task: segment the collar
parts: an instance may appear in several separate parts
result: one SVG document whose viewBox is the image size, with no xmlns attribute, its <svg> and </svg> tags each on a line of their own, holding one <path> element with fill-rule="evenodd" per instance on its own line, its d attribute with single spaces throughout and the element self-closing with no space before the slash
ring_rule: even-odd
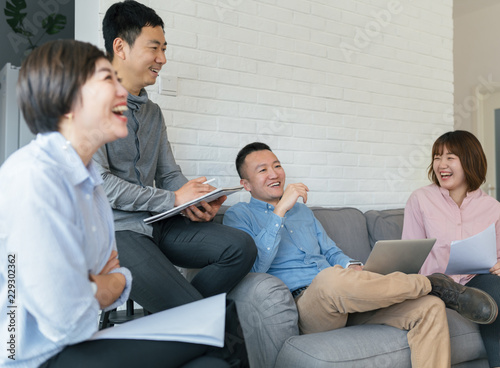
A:
<svg viewBox="0 0 500 368">
<path fill-rule="evenodd" d="M 143 88 L 138 96 L 133 95 L 129 93 L 127 97 L 127 105 L 129 109 L 133 110 L 137 110 L 144 104 L 148 101 L 148 96 L 147 91 Z"/>
<path fill-rule="evenodd" d="M 268 203 L 257 199 L 253 197 L 252 196 L 250 200 L 250 204 L 253 208 L 254 207 L 259 210 L 268 211 L 274 211 L 275 208 L 276 207 Z"/>
<path fill-rule="evenodd" d="M 482 190 L 478 189 L 471 192 L 467 192 L 462 204 L 461 208 L 463 208 L 463 206 L 467 204 L 474 199 L 475 199 L 481 196 L 481 191 Z M 437 186 L 441 194 L 446 198 L 454 203 L 455 203 L 451 197 L 449 192 L 450 191 L 434 184 L 435 185 Z"/>
<path fill-rule="evenodd" d="M 55 163 L 64 173 L 64 174 L 72 185 L 76 186 L 81 184 L 88 180 L 90 185 L 94 187 L 102 183 L 102 179 L 96 168 L 95 169 L 92 159 L 86 168 L 80 157 L 74 149 L 71 144 L 63 135 L 58 132 L 49 132 L 47 133 L 39 133 L 36 138 L 36 142 L 45 155 Z"/>
</svg>

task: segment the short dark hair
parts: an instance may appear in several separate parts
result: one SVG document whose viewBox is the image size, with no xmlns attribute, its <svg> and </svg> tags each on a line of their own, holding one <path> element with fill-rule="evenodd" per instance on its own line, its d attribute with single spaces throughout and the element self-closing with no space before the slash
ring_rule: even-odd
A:
<svg viewBox="0 0 500 368">
<path fill-rule="evenodd" d="M 94 73 L 97 61 L 102 58 L 106 59 L 105 53 L 92 44 L 73 40 L 59 40 L 46 43 L 34 49 L 22 64 L 19 75 L 17 87 L 17 97 L 19 106 L 30 131 L 34 134 L 59 130 L 59 121 L 63 115 L 70 112 L 80 95 L 81 88 Z"/>
<path fill-rule="evenodd" d="M 236 163 L 236 168 L 240 178 L 243 179 L 242 167 L 246 158 L 250 153 L 258 151 L 267 150 L 272 152 L 272 151 L 268 145 L 264 143 L 258 142 L 254 142 L 249 144 L 248 144 L 239 151 L 237 155 L 235 163 Z"/>
<path fill-rule="evenodd" d="M 146 6 L 133 0 L 126 0 L 126 1 L 115 3 L 107 10 L 103 20 L 103 32 L 105 48 L 107 52 L 109 59 L 113 60 L 114 54 L 113 47 L 113 43 L 116 38 L 123 38 L 132 48 L 137 38 L 141 33 L 142 28 L 148 26 L 152 27 L 161 26 L 164 30 L 164 22 L 153 9 Z"/>
<path fill-rule="evenodd" d="M 442 155 L 445 145 L 448 150 L 459 158 L 464 172 L 467 185 L 467 191 L 470 192 L 478 189 L 486 181 L 487 166 L 487 162 L 485 154 L 479 141 L 471 132 L 460 130 L 448 132 L 440 136 L 435 142 L 432 148 L 431 164 L 429 165 L 428 172 L 429 179 L 439 186 L 439 181 L 433 169 L 433 163 L 434 157 Z"/>
</svg>

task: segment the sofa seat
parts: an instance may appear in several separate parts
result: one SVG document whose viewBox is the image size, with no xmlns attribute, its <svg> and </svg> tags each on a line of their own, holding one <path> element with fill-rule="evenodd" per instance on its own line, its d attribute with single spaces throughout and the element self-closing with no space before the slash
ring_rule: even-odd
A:
<svg viewBox="0 0 500 368">
<path fill-rule="evenodd" d="M 286 340 L 277 358 L 275 368 L 298 368 L 302 367 L 317 368 L 333 367 L 338 368 L 367 367 L 402 368 L 411 368 L 410 357 L 410 351 L 406 336 L 406 332 L 393 327 L 380 325 L 349 326 L 338 330 L 308 335 L 293 336 Z M 486 354 L 478 328 L 472 323 L 464 319 L 454 311 L 447 309 L 450 332 L 452 351 L 452 365 L 456 367 L 487 367 Z M 470 360 L 476 361 L 470 364 Z"/>
</svg>

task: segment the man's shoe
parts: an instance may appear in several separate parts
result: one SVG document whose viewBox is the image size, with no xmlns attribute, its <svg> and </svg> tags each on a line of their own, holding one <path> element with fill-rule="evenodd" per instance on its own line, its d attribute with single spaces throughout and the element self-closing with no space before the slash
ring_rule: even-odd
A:
<svg viewBox="0 0 500 368">
<path fill-rule="evenodd" d="M 491 324 L 497 317 L 498 311 L 498 307 L 495 301 L 490 295 L 483 291 L 472 287 L 467 287 L 455 282 L 452 278 L 444 274 L 436 273 L 426 277 L 431 281 L 432 291 L 428 294 L 434 295 L 442 299 L 447 307 L 456 311 L 464 317 L 475 323 L 482 324 Z"/>
</svg>

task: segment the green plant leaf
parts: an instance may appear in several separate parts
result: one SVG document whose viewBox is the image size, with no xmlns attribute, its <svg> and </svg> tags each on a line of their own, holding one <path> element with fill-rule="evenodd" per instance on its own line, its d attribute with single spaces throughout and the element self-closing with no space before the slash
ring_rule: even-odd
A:
<svg viewBox="0 0 500 368">
<path fill-rule="evenodd" d="M 65 16 L 61 14 L 52 14 L 45 18 L 42 22 L 42 27 L 46 30 L 47 34 L 48 34 L 52 35 L 57 33 L 64 29 L 67 21 L 66 16 Z"/>
<path fill-rule="evenodd" d="M 11 0 L 11 2 L 10 4 L 8 0 L 6 3 L 6 9 L 16 12 L 20 12 L 21 10 L 26 8 L 26 1 L 24 0 Z"/>
<path fill-rule="evenodd" d="M 4 14 L 8 17 L 7 22 L 14 32 L 21 33 L 21 27 L 25 17 L 27 16 L 27 13 L 22 13 L 22 10 L 26 9 L 26 4 L 25 0 L 11 0 L 11 2 L 7 1 L 4 10 Z"/>
</svg>

